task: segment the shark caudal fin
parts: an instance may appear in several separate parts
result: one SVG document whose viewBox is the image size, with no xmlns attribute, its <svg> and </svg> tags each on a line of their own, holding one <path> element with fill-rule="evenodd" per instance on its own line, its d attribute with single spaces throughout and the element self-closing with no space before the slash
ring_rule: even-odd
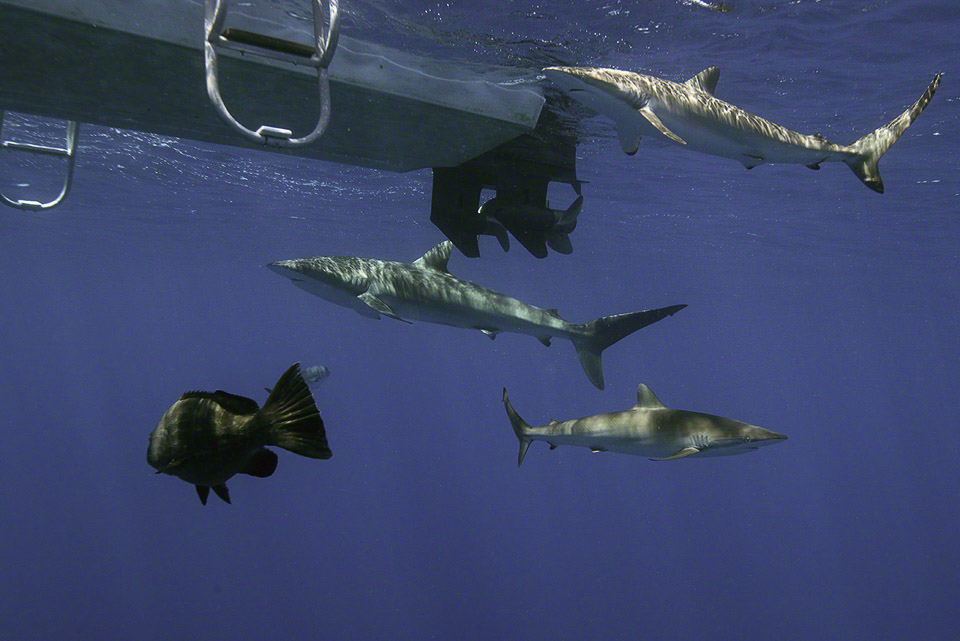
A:
<svg viewBox="0 0 960 641">
<path fill-rule="evenodd" d="M 879 160 L 921 113 L 931 100 L 940 83 L 942 74 L 938 73 L 924 93 L 913 105 L 892 121 L 853 143 L 849 148 L 857 156 L 844 160 L 863 183 L 876 192 L 883 193 L 884 189 L 878 166 Z"/>
<path fill-rule="evenodd" d="M 506 412 L 516 435 L 519 441 L 518 468 L 522 463 L 532 440 L 526 437 L 526 432 L 530 427 L 516 412 L 509 400 L 506 388 L 504 388 L 502 398 Z"/>
<path fill-rule="evenodd" d="M 270 428 L 271 440 L 270 445 L 275 445 L 300 455 L 312 458 L 323 459 L 331 459 L 332 453 L 328 445 L 323 422 L 310 391 L 300 372 L 300 363 L 295 363 L 279 379 L 260 411 L 260 415 Z"/>
<path fill-rule="evenodd" d="M 636 331 L 674 314 L 688 305 L 680 304 L 646 311 L 603 317 L 589 322 L 581 326 L 588 333 L 587 337 L 572 340 L 581 364 L 589 380 L 599 389 L 604 389 L 601 356 L 603 350 Z"/>
</svg>

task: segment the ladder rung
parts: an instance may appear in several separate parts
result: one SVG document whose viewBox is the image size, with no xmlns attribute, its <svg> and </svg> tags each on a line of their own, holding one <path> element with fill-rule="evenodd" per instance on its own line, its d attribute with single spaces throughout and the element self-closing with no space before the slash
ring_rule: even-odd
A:
<svg viewBox="0 0 960 641">
<path fill-rule="evenodd" d="M 40 210 L 44 208 L 44 204 L 38 201 L 32 200 L 25 200 L 21 199 L 16 201 L 16 205 L 24 209 L 33 210 Z"/>
<path fill-rule="evenodd" d="M 68 157 L 71 155 L 70 151 L 62 148 L 53 147 L 42 145 L 37 145 L 12 141 L 3 141 L 2 148 L 7 149 L 14 149 L 40 155 L 45 155 L 63 157 Z"/>
<path fill-rule="evenodd" d="M 299 43 L 236 28 L 226 28 L 221 35 L 222 45 L 228 49 L 232 45 L 248 45 L 276 53 L 308 59 L 316 54 L 316 48 Z"/>
</svg>

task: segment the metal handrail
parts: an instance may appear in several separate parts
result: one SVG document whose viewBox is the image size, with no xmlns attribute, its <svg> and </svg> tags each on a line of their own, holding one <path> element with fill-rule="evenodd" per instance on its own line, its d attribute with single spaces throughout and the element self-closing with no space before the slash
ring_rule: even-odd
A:
<svg viewBox="0 0 960 641">
<path fill-rule="evenodd" d="M 2 129 L 5 113 L 0 110 L 0 149 L 57 157 L 63 157 L 67 159 L 67 167 L 63 186 L 57 197 L 53 200 L 46 202 L 22 199 L 13 200 L 0 191 L 0 200 L 8 206 L 23 210 L 34 211 L 46 210 L 57 206 L 65 199 L 71 186 L 75 163 L 79 125 L 78 121 L 68 121 L 66 136 L 66 148 L 61 148 L 10 141 L 2 141 Z"/>
<path fill-rule="evenodd" d="M 218 113 L 230 126 L 245 138 L 257 143 L 271 146 L 288 147 L 304 146 L 317 140 L 324 132 L 329 123 L 331 110 L 328 67 L 333 57 L 337 45 L 339 30 L 339 11 L 338 0 L 328 0 L 329 12 L 325 11 L 321 0 L 310 0 L 313 5 L 315 51 L 307 60 L 299 56 L 295 58 L 298 64 L 305 64 L 317 69 L 319 87 L 320 113 L 316 126 L 308 135 L 293 139 L 291 130 L 277 127 L 263 126 L 254 131 L 240 124 L 227 109 L 220 94 L 217 59 L 217 47 L 221 46 L 257 56 L 291 61 L 291 54 L 251 44 L 243 44 L 229 40 L 224 34 L 224 27 L 227 11 L 225 0 L 205 0 L 205 61 L 207 93 Z"/>
</svg>

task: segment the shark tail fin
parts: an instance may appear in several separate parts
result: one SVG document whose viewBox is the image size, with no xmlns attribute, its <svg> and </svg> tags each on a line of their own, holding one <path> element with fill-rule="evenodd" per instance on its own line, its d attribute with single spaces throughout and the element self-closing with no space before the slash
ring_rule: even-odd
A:
<svg viewBox="0 0 960 641">
<path fill-rule="evenodd" d="M 261 418 L 268 426 L 272 444 L 306 457 L 321 459 L 329 459 L 332 455 L 326 438 L 324 424 L 308 386 L 301 375 L 299 363 L 294 363 L 278 380 L 260 411 Z"/>
<path fill-rule="evenodd" d="M 849 147 L 855 157 L 844 160 L 863 183 L 876 192 L 883 193 L 884 189 L 878 166 L 879 160 L 921 113 L 929 103 L 940 83 L 942 74 L 938 73 L 921 97 L 910 107 L 890 122 L 858 140 Z"/>
<path fill-rule="evenodd" d="M 599 389 L 604 389 L 601 356 L 603 350 L 629 335 L 645 327 L 674 314 L 688 305 L 682 304 L 650 310 L 604 317 L 591 321 L 580 327 L 586 330 L 587 336 L 573 341 L 581 364 L 589 380 Z"/>
<path fill-rule="evenodd" d="M 504 388 L 502 399 L 509 419 L 519 441 L 518 464 L 518 468 L 522 463 L 532 440 L 526 436 L 526 431 L 530 429 L 530 425 L 525 422 L 515 411 L 508 397 L 506 388 Z"/>
</svg>

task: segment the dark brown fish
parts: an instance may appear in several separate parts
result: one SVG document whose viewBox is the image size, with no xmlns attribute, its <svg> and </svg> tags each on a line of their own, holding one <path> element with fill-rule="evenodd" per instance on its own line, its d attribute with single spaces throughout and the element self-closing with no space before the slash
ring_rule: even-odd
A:
<svg viewBox="0 0 960 641">
<path fill-rule="evenodd" d="M 224 502 L 230 503 L 226 481 L 238 473 L 264 478 L 272 475 L 277 466 L 277 454 L 264 446 L 277 446 L 309 458 L 328 459 L 333 455 L 328 445 L 323 422 L 309 389 L 300 372 L 300 363 L 295 363 L 279 379 L 261 409 L 254 400 L 222 391 L 208 392 L 193 391 L 185 393 L 163 416 L 151 434 L 146 461 L 160 473 L 172 474 L 195 486 L 201 501 L 205 506 L 211 487 Z"/>
</svg>

